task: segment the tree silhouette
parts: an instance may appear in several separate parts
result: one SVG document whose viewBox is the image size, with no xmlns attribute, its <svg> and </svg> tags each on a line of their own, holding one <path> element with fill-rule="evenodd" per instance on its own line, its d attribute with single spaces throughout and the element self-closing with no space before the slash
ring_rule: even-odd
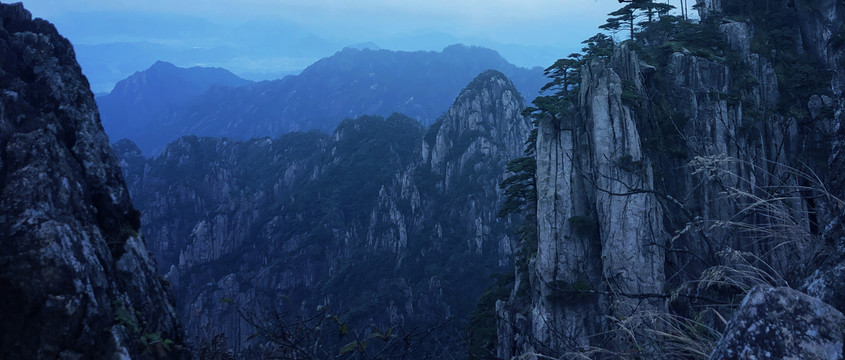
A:
<svg viewBox="0 0 845 360">
<path fill-rule="evenodd" d="M 631 40 L 635 40 L 635 36 L 637 25 L 643 25 L 643 23 L 637 24 L 637 20 L 644 15 L 646 18 L 645 24 L 652 24 L 656 19 L 656 17 L 664 16 L 675 7 L 667 3 L 660 3 L 653 0 L 617 0 L 621 3 L 627 3 L 622 8 L 610 13 L 606 23 L 600 26 L 601 29 L 617 32 L 624 29 L 628 29 Z"/>
</svg>

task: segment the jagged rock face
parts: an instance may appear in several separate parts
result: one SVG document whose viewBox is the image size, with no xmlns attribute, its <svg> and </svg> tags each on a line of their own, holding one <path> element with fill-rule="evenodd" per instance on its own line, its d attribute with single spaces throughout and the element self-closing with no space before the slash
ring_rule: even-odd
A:
<svg viewBox="0 0 845 360">
<path fill-rule="evenodd" d="M 789 288 L 768 288 L 760 286 L 750 291 L 729 323 L 726 331 L 710 358 L 711 360 L 730 359 L 757 359 L 766 358 L 789 359 L 842 359 L 845 342 L 845 315 L 820 300 Z"/>
<path fill-rule="evenodd" d="M 826 204 L 800 196 L 786 197 L 777 203 L 778 218 L 761 213 L 743 216 L 745 224 L 779 229 L 763 237 L 739 231 L 718 220 L 735 218 L 755 202 L 754 198 L 771 189 L 800 189 L 803 183 L 785 163 L 807 151 L 807 143 L 815 142 L 813 133 L 833 135 L 833 147 L 821 151 L 830 155 L 827 168 L 814 168 L 821 177 L 834 181 L 833 191 L 838 197 L 837 172 L 842 166 L 836 147 L 842 140 L 840 100 L 824 94 L 830 89 L 819 89 L 808 105 L 815 128 L 812 132 L 791 114 L 780 111 L 782 94 L 774 66 L 766 57 L 752 53 L 753 32 L 748 24 L 725 20 L 717 23 L 739 64 L 695 55 L 688 51 L 672 53 L 649 65 L 624 44 L 616 47 L 609 59 L 592 61 L 581 69 L 582 81 L 578 112 L 558 122 L 544 120 L 539 123 L 537 146 L 538 248 L 528 270 L 530 278 L 530 302 L 512 295 L 508 303 L 499 305 L 500 324 L 499 357 L 508 358 L 534 353 L 555 355 L 597 347 L 626 351 L 631 345 L 611 334 L 620 328 L 607 319 L 632 319 L 631 314 L 684 310 L 676 299 L 666 302 L 667 294 L 677 293 L 681 283 L 697 280 L 707 266 L 735 261 L 724 257 L 738 249 L 761 258 L 773 273 L 806 272 L 814 275 L 803 283 L 806 291 L 838 304 L 837 297 L 841 292 L 841 251 L 835 245 L 814 274 L 812 268 L 797 270 L 799 264 L 809 263 L 817 245 L 808 242 L 822 231 L 813 226 L 834 225 L 831 212 L 842 207 L 833 200 Z M 838 5 L 824 3 L 813 16 L 822 16 L 818 24 L 836 23 Z M 705 1 L 702 8 L 714 16 L 722 11 L 720 1 Z M 831 57 L 806 45 L 806 56 Z M 824 42 L 813 35 L 804 35 L 805 42 Z M 838 236 L 832 234 L 825 242 L 838 245 Z M 833 74 L 832 93 L 836 94 L 837 74 Z M 701 285 L 694 293 L 710 291 Z M 634 319 L 625 323 L 636 328 Z M 665 134 L 682 134 L 673 139 Z"/>
<path fill-rule="evenodd" d="M 140 216 L 132 206 L 118 165 L 102 129 L 93 96 L 77 62 L 71 45 L 47 21 L 35 19 L 19 4 L 0 4 L 0 167 L 0 238 L 3 242 L 0 261 L 0 358 L 63 359 L 103 358 L 145 359 L 182 357 L 171 342 L 181 340 L 181 331 L 164 286 L 155 272 L 155 266 L 138 234 Z"/>
<path fill-rule="evenodd" d="M 800 26 L 802 45 L 806 52 L 820 61 L 832 75 L 830 89 L 833 96 L 820 95 L 811 97 L 809 105 L 814 120 L 818 120 L 819 133 L 831 133 L 830 154 L 826 163 L 830 174 L 836 174 L 829 179 L 831 194 L 841 199 L 845 196 L 845 183 L 841 175 L 845 169 L 845 103 L 845 49 L 842 45 L 843 29 L 845 25 L 845 3 L 825 0 L 811 3 L 796 2 L 795 7 Z M 821 232 L 824 249 L 812 264 L 806 265 L 806 270 L 809 274 L 803 283 L 801 290 L 830 304 L 840 311 L 845 311 L 845 281 L 845 231 L 842 226 L 845 221 L 845 212 L 840 212 L 837 216 L 819 221 L 825 225 Z"/>
<path fill-rule="evenodd" d="M 378 208 L 374 210 L 367 237 L 374 242 L 383 242 L 395 234 L 407 233 L 416 238 L 431 236 L 436 243 L 448 243 L 436 246 L 443 250 L 445 245 L 459 252 L 469 251 L 498 261 L 482 264 L 494 268 L 500 268 L 510 263 L 513 250 L 512 225 L 510 219 L 500 219 L 497 215 L 502 200 L 499 185 L 505 178 L 504 168 L 510 159 L 520 156 L 530 132 L 530 122 L 520 114 L 525 102 L 517 90 L 504 74 L 489 69 L 475 78 L 458 96 L 452 106 L 428 131 L 422 144 L 421 158 L 409 168 L 396 176 L 393 183 L 383 189 Z M 464 239 L 462 246 L 455 247 L 451 239 Z M 396 203 L 405 203 L 411 206 L 396 207 Z M 376 214 L 391 214 L 389 217 Z"/>
<path fill-rule="evenodd" d="M 162 155 L 142 165 L 135 161 L 137 153 L 129 142 L 115 144 L 116 152 L 125 156 L 127 178 L 141 177 L 130 190 L 143 216 L 144 232 L 151 249 L 160 258 L 160 270 L 174 284 L 179 311 L 189 336 L 202 337 L 225 331 L 232 349 L 244 349 L 252 328 L 237 314 L 239 309 L 255 311 L 276 307 L 299 313 L 323 305 L 339 311 L 354 309 L 349 315 L 352 322 L 383 326 L 423 324 L 449 317 L 465 318 L 494 272 L 505 271 L 510 264 L 512 226 L 510 220 L 497 218 L 504 164 L 523 149 L 530 125 L 519 113 L 525 105 L 512 84 L 499 72 L 482 74 L 459 98 L 439 126 L 426 136 L 419 122 L 397 114 L 389 118 L 365 117 L 343 122 L 331 137 L 317 133 L 291 133 L 276 139 L 259 139 L 243 142 L 221 139 L 184 137 L 169 145 Z M 450 149 L 439 169 L 452 168 L 450 176 L 432 171 L 430 159 L 422 153 L 434 147 Z M 435 133 L 449 129 L 455 138 L 467 134 L 463 147 L 457 147 L 458 139 Z"/>
<path fill-rule="evenodd" d="M 144 174 L 146 158 L 142 154 L 140 149 L 133 142 L 126 139 L 123 139 L 112 145 L 112 149 L 120 161 L 120 166 L 123 172 L 123 176 L 128 188 L 133 189 L 139 187 Z"/>
<path fill-rule="evenodd" d="M 422 164 L 417 171 L 434 175 L 436 191 L 428 188 L 430 198 L 434 192 L 445 199 L 450 199 L 450 214 L 445 219 L 461 219 L 438 225 L 452 232 L 455 228 L 463 228 L 465 237 L 460 231 L 453 236 L 467 238 L 467 248 L 478 253 L 490 250 L 500 253 L 500 264 L 508 263 L 512 242 L 497 216 L 501 195 L 498 185 L 505 179 L 504 169 L 509 160 L 521 156 L 531 128 L 530 122 L 520 114 L 525 105 L 517 90 L 504 74 L 490 70 L 481 74 L 466 87 L 457 98 L 451 108 L 429 129 L 422 147 Z"/>
<path fill-rule="evenodd" d="M 424 161 L 430 162 L 431 172 L 443 175 L 446 179 L 443 185 L 445 191 L 449 186 L 449 179 L 461 175 L 472 157 L 487 157 L 508 159 L 520 156 L 526 135 L 530 130 L 530 123 L 519 114 L 525 106 L 518 92 L 504 75 L 498 72 L 490 70 L 481 74 L 462 91 L 451 108 L 447 111 L 429 131 L 429 138 L 434 137 L 433 141 L 424 143 Z"/>
<path fill-rule="evenodd" d="M 804 48 L 811 53 L 816 55 L 827 64 L 828 68 L 836 72 L 840 82 L 843 75 L 842 65 L 845 60 L 845 54 L 841 43 L 837 45 L 837 41 L 841 42 L 842 30 L 845 23 L 845 5 L 841 1 L 831 0 L 821 0 L 810 3 L 795 1 L 796 10 L 801 26 L 801 35 Z M 841 82 L 833 87 L 836 95 L 841 95 L 844 88 Z"/>
<path fill-rule="evenodd" d="M 657 204 L 655 195 L 646 193 L 636 194 L 632 186 L 645 190 L 654 189 L 651 161 L 644 156 L 634 110 L 624 104 L 621 98 L 623 90 L 623 75 L 641 89 L 641 68 L 636 54 L 622 47 L 614 56 L 613 62 L 622 75 L 618 78 L 614 70 L 603 68 L 601 64 L 592 63 L 584 77 L 584 82 L 589 85 L 582 89 L 582 102 L 587 109 L 586 120 L 589 143 L 593 144 L 590 169 L 594 182 L 596 216 L 601 237 L 603 276 L 612 292 L 619 294 L 621 299 L 611 305 L 611 313 L 620 316 L 635 310 L 638 303 L 641 311 L 660 310 L 659 300 L 651 302 L 628 298 L 629 294 L 662 294 L 665 277 L 663 271 L 664 254 L 661 250 L 665 245 L 668 238 L 663 232 L 661 208 Z"/>
<path fill-rule="evenodd" d="M 644 311 L 659 311 L 663 306 L 660 301 L 629 297 L 633 294 L 663 294 L 664 276 L 663 269 L 664 253 L 660 250 L 668 238 L 662 227 L 662 212 L 653 194 L 632 191 L 631 184 L 642 190 L 653 189 L 652 169 L 642 150 L 636 115 L 621 99 L 624 79 L 642 88 L 639 62 L 636 55 L 623 48 L 614 55 L 613 68 L 596 62 L 584 69 L 581 101 L 586 110 L 583 119 L 568 118 L 556 124 L 552 119 L 541 122 L 538 133 L 537 159 L 538 225 L 538 252 L 530 268 L 532 293 L 531 318 L 533 322 L 531 331 L 538 341 L 554 350 L 588 345 L 604 327 L 596 320 L 600 315 L 623 316 L 638 308 Z M 610 298 L 594 295 L 574 297 L 561 294 L 572 288 L 597 289 L 619 295 Z"/>
<path fill-rule="evenodd" d="M 721 0 L 696 0 L 696 5 L 698 8 L 699 16 L 703 19 L 707 17 L 712 14 L 716 15 L 722 12 Z"/>
<path fill-rule="evenodd" d="M 834 116 L 825 125 L 823 130 L 835 133 L 830 156 L 828 163 L 833 173 L 842 173 L 845 169 L 845 112 L 845 69 L 845 48 L 843 30 L 845 26 L 845 5 L 841 1 L 829 0 L 819 0 L 811 4 L 799 1 L 795 3 L 797 15 L 801 26 L 801 37 L 804 49 L 817 58 L 826 66 L 826 70 L 832 72 L 831 88 L 834 98 L 821 97 L 821 109 L 830 109 Z M 831 188 L 842 189 L 835 195 L 840 196 L 845 195 L 845 184 L 840 176 L 832 180 Z"/>
<path fill-rule="evenodd" d="M 829 304 L 841 312 L 845 309 L 845 225 L 845 210 L 825 228 L 822 234 L 822 239 L 825 245 L 825 250 L 820 252 L 820 256 L 811 263 L 807 265 L 809 274 L 801 286 L 800 290 Z"/>
</svg>

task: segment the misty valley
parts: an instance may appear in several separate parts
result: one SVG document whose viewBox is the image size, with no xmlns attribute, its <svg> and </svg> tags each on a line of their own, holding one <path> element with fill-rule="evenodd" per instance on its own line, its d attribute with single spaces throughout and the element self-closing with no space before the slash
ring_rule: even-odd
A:
<svg viewBox="0 0 845 360">
<path fill-rule="evenodd" d="M 420 50 L 387 50 L 371 42 L 342 46 L 346 38 L 322 38 L 293 23 L 252 22 L 240 25 L 153 13 L 62 13 L 56 25 L 27 10 L 35 1 L 0 5 L 0 359 L 240 360 L 255 359 L 842 359 L 845 354 L 845 57 L 845 3 L 839 0 L 618 0 L 591 30 L 597 34 L 566 46 L 579 49 L 539 68 L 524 65 L 554 47 L 477 40 L 506 50 L 502 52 L 467 41 L 430 50 L 429 37 L 397 35 L 391 40 Z M 191 58 L 237 65 L 239 71 L 285 57 L 301 62 L 329 50 L 301 70 L 270 78 L 244 77 L 219 66 L 181 66 Z M 137 33 L 118 23 L 158 25 Z M 173 54 L 196 41 L 196 51 Z M 108 92 L 101 88 L 124 72 Z M 268 33 L 252 39 L 247 30 Z M 199 51 L 205 42 L 221 47 Z"/>
</svg>

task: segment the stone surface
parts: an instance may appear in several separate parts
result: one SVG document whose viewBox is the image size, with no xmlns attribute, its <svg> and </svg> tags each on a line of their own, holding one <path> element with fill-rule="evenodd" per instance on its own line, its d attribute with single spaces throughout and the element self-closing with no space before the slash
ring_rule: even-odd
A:
<svg viewBox="0 0 845 360">
<path fill-rule="evenodd" d="M 140 225 L 139 214 L 132 206 L 119 166 L 101 126 L 93 96 L 77 62 L 71 44 L 57 33 L 52 24 L 40 19 L 35 19 L 19 4 L 0 4 L 0 165 L 0 289 L 0 359 L 35 359 L 130 358 L 136 359 L 181 358 L 181 331 L 164 284 L 155 273 L 155 265 L 137 232 Z M 170 341 L 166 344 L 141 341 L 152 336 Z"/>
<path fill-rule="evenodd" d="M 625 43 L 617 45 L 609 57 L 591 61 L 581 68 L 580 98 L 573 113 L 559 121 L 540 120 L 537 140 L 538 251 L 529 264 L 530 289 L 497 308 L 501 318 L 512 322 L 501 324 L 499 357 L 515 358 L 536 352 L 550 356 L 601 348 L 622 352 L 661 349 L 659 341 L 626 335 L 615 321 L 668 311 L 667 304 L 684 316 L 696 316 L 699 299 L 675 298 L 683 283 L 697 283 L 707 267 L 727 264 L 720 256 L 722 250 L 759 257 L 754 263 L 777 275 L 770 282 L 781 283 L 780 275 L 835 306 L 841 306 L 842 255 L 835 236 L 823 235 L 819 228 L 834 227 L 843 204 L 836 199 L 812 200 L 805 194 L 783 198 L 776 206 L 778 213 L 744 214 L 757 196 L 775 196 L 770 189 L 799 189 L 806 183 L 784 164 L 809 152 L 808 148 L 830 136 L 832 146 L 818 151 L 827 158 L 827 165 L 813 167 L 837 198 L 842 192 L 843 147 L 842 104 L 839 89 L 842 50 L 823 49 L 841 22 L 841 2 L 824 1 L 787 7 L 802 24 L 800 56 L 820 59 L 821 66 L 832 70 L 831 88 L 820 87 L 807 105 L 812 122 L 800 120 L 782 110 L 784 96 L 781 89 L 789 90 L 791 84 L 780 84 L 775 64 L 764 54 L 753 54 L 755 34 L 751 21 L 736 21 L 740 17 L 724 13 L 722 0 L 699 1 L 702 17 L 712 17 L 725 39 L 723 57 L 711 56 L 685 48 L 646 63 Z M 722 288 L 709 294 L 729 303 L 745 290 Z M 581 296 L 554 296 L 557 289 L 578 283 Z M 779 229 L 764 236 L 733 227 L 738 218 L 751 229 Z M 514 328 L 518 315 L 528 319 L 529 324 Z M 579 233 L 572 223 L 594 225 Z M 690 297 L 704 296 L 703 284 Z"/>
<path fill-rule="evenodd" d="M 806 265 L 809 275 L 804 281 L 800 289 L 804 292 L 829 304 L 841 312 L 845 310 L 845 225 L 845 210 L 823 230 L 822 238 L 825 244 L 819 256 L 811 263 Z"/>
<path fill-rule="evenodd" d="M 842 313 L 818 299 L 788 288 L 769 288 L 761 286 L 751 290 L 745 298 L 729 323 L 727 328 L 710 358 L 711 360 L 732 359 L 842 359 L 845 342 L 845 317 Z"/>
<path fill-rule="evenodd" d="M 702 19 L 707 17 L 711 15 L 718 16 L 722 11 L 721 0 L 696 0 L 696 5 L 698 8 L 699 15 Z"/>
</svg>

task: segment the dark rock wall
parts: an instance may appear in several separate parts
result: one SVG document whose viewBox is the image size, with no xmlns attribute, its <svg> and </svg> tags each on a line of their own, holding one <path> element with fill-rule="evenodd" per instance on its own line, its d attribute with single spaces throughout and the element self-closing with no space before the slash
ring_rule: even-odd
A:
<svg viewBox="0 0 845 360">
<path fill-rule="evenodd" d="M 0 242 L 0 358 L 19 359 L 147 358 L 178 358 L 181 331 L 166 290 L 139 235 L 140 215 L 132 206 L 120 168 L 101 126 L 93 96 L 76 60 L 72 45 L 57 33 L 52 24 L 40 19 L 35 19 L 19 4 L 0 4 Z"/>
</svg>

